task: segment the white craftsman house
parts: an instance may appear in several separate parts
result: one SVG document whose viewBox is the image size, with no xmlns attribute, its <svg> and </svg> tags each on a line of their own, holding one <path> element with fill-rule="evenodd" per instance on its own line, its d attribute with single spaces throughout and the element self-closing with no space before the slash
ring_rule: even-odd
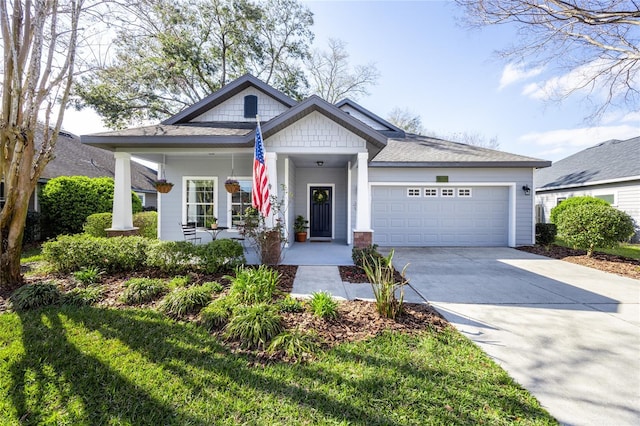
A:
<svg viewBox="0 0 640 426">
<path fill-rule="evenodd" d="M 179 223 L 194 222 L 203 227 L 210 216 L 218 217 L 218 223 L 233 232 L 245 208 L 251 204 L 253 152 L 257 113 L 260 118 L 271 190 L 286 204 L 284 226 L 291 233 L 295 216 L 302 215 L 310 221 L 309 238 L 330 239 L 360 246 L 376 243 L 382 246 L 509 246 L 528 245 L 534 243 L 533 169 L 551 166 L 548 161 L 407 133 L 348 99 L 333 105 L 316 96 L 297 102 L 249 74 L 236 80 L 199 102 L 157 125 L 82 136 L 83 143 L 113 151 L 116 159 L 116 192 L 113 228 L 127 234 L 132 228 L 130 209 L 130 160 L 133 156 L 159 163 L 159 175 L 175 185 L 171 192 L 158 195 L 159 237 L 166 240 L 183 239 Z M 239 180 L 242 190 L 233 194 L 225 191 L 224 182 L 230 178 Z"/>
</svg>

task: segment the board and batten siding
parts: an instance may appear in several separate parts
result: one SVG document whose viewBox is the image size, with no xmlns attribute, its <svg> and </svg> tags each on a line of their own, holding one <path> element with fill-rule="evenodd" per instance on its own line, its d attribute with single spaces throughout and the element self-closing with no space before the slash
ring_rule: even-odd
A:
<svg viewBox="0 0 640 426">
<path fill-rule="evenodd" d="M 191 122 L 208 122 L 212 121 L 229 122 L 255 122 L 255 118 L 244 118 L 244 98 L 248 95 L 253 95 L 257 96 L 258 104 L 258 112 L 261 122 L 267 121 L 287 111 L 287 107 L 270 96 L 259 90 L 251 87 L 246 89 L 197 117 L 191 120 Z"/>
<path fill-rule="evenodd" d="M 425 187 L 473 187 L 473 183 L 479 186 L 488 187 L 492 186 L 510 188 L 514 187 L 515 207 L 514 222 L 515 237 L 514 242 L 516 246 L 534 244 L 534 217 L 533 170 L 529 168 L 403 168 L 369 167 L 369 180 L 372 187 L 378 185 L 399 185 Z M 436 176 L 448 176 L 449 182 L 445 184 L 436 182 Z M 532 190 L 530 195 L 525 195 L 522 189 L 523 185 L 528 185 Z"/>
</svg>

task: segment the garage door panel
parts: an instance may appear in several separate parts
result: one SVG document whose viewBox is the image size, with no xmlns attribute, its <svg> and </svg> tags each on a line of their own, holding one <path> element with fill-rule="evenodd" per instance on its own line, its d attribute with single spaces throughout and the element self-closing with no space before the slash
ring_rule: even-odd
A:
<svg viewBox="0 0 640 426">
<path fill-rule="evenodd" d="M 372 221 L 374 228 L 374 243 L 382 245 L 435 246 L 506 246 L 508 242 L 508 203 L 509 192 L 507 187 L 472 187 L 472 197 L 407 197 L 407 187 L 374 187 L 372 189 Z"/>
</svg>

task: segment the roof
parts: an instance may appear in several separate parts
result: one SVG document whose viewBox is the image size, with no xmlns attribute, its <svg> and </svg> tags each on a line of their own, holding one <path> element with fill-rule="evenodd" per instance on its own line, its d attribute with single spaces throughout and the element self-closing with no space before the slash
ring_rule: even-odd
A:
<svg viewBox="0 0 640 426">
<path fill-rule="evenodd" d="M 383 119 L 377 115 L 366 109 L 360 105 L 351 100 L 347 98 L 335 104 L 335 106 L 341 109 L 344 106 L 348 106 L 354 109 L 375 122 L 388 129 L 389 130 L 377 130 L 381 133 L 388 137 L 405 137 L 405 131 L 399 128 L 388 121 Z"/>
<path fill-rule="evenodd" d="M 389 140 L 386 147 L 372 159 L 371 167 L 530 167 L 534 168 L 549 167 L 552 162 L 534 158 L 461 143 L 453 142 L 431 137 L 410 134 L 406 134 L 405 138 L 395 138 Z"/>
<path fill-rule="evenodd" d="M 536 172 L 535 181 L 538 190 L 548 190 L 566 187 L 577 187 L 601 182 L 622 181 L 635 177 L 640 179 L 640 136 L 626 140 L 611 140 L 598 144 L 556 162 L 549 168 Z"/>
<path fill-rule="evenodd" d="M 60 176 L 114 177 L 115 159 L 112 152 L 80 143 L 78 136 L 65 132 L 60 132 L 57 140 L 53 158 L 47 165 L 41 174 L 40 179 L 48 180 Z M 152 182 L 156 179 L 156 171 L 135 162 L 131 162 L 131 171 L 132 189 L 143 192 L 155 192 Z"/>
</svg>

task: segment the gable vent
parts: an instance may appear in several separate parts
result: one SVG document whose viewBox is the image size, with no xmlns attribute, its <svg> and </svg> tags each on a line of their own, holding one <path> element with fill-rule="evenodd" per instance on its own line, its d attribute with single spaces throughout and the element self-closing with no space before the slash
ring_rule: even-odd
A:
<svg viewBox="0 0 640 426">
<path fill-rule="evenodd" d="M 258 112 L 258 102 L 257 96 L 253 95 L 248 95 L 244 97 L 244 118 L 255 118 Z"/>
</svg>

